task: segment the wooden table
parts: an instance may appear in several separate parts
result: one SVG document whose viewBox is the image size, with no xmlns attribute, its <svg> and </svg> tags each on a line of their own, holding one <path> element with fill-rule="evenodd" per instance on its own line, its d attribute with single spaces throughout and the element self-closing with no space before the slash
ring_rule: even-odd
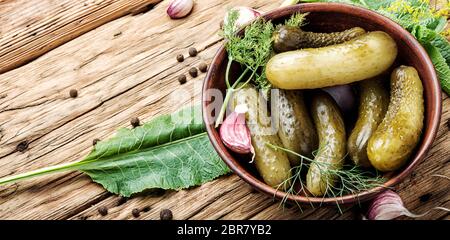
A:
<svg viewBox="0 0 450 240">
<path fill-rule="evenodd" d="M 276 8 L 282 1 L 256 0 L 249 1 L 227 0 L 198 0 L 193 13 L 184 20 L 170 20 L 165 12 L 169 1 L 147 0 L 57 0 L 7 0 L 0 3 L 0 177 L 42 167 L 81 159 L 91 150 L 93 138 L 105 139 L 113 135 L 116 129 L 123 126 L 129 127 L 130 118 L 137 116 L 144 121 L 162 113 L 169 113 L 185 105 L 199 101 L 203 74 L 181 86 L 176 77 L 204 61 L 209 63 L 223 41 L 217 34 L 222 17 L 228 7 L 246 4 L 264 11 Z M 235 175 L 229 175 L 195 188 L 179 191 L 150 191 L 126 200 L 111 194 L 79 172 L 71 172 L 0 187 L 0 219 L 135 219 L 131 213 L 134 208 L 145 210 L 138 219 L 159 219 L 160 209 L 171 208 L 175 219 L 352 219 L 360 216 L 356 208 L 346 209 L 341 215 L 336 208 L 299 209 L 293 206 L 283 208 L 269 196 L 255 192 Z M 444 93 L 444 107 L 441 126 L 434 146 L 427 158 L 397 189 L 409 209 L 420 214 L 435 206 L 450 207 L 449 180 L 432 176 L 433 174 L 450 175 L 449 136 L 450 100 Z M 175 56 L 183 53 L 186 57 L 188 47 L 196 47 L 200 54 L 196 57 L 187 57 L 183 63 L 177 63 Z M 450 214 L 440 211 L 433 211 L 423 219 L 450 219 Z M 25 140 L 29 143 L 28 149 L 22 153 L 16 147 Z M 69 89 L 78 89 L 79 96 L 73 99 L 69 97 Z M 106 206 L 110 213 L 102 217 L 97 210 Z"/>
</svg>

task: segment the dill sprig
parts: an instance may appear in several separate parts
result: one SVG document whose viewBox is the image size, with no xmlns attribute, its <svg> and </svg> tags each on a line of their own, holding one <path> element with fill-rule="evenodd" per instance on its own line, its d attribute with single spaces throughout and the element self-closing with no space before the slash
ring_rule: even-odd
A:
<svg viewBox="0 0 450 240">
<path fill-rule="evenodd" d="M 277 150 L 281 150 L 300 157 L 300 164 L 291 168 L 292 176 L 279 185 L 279 188 L 289 183 L 290 187 L 285 192 L 287 193 L 280 203 L 284 204 L 287 200 L 288 195 L 297 195 L 302 194 L 308 198 L 309 196 L 304 181 L 301 177 L 304 167 L 308 168 L 312 165 L 315 165 L 320 172 L 326 183 L 326 190 L 323 199 L 326 197 L 341 197 L 350 194 L 356 194 L 380 186 L 387 180 L 378 174 L 374 175 L 370 172 L 364 170 L 354 165 L 344 165 L 340 170 L 330 166 L 332 163 L 323 162 L 307 157 L 285 148 L 268 143 L 266 145 Z M 323 151 L 323 146 L 313 153 L 314 158 L 318 152 Z M 336 202 L 340 212 L 343 212 L 340 208 L 340 203 Z M 299 203 L 296 204 L 302 209 Z"/>
<path fill-rule="evenodd" d="M 223 31 L 221 34 L 227 41 L 225 46 L 228 56 L 228 62 L 226 70 L 225 82 L 228 89 L 224 101 L 222 108 L 218 115 L 216 123 L 216 127 L 218 127 L 223 118 L 227 106 L 232 93 L 237 90 L 237 85 L 245 79 L 246 79 L 245 83 L 240 85 L 239 89 L 243 87 L 249 82 L 253 80 L 257 87 L 266 91 L 272 87 L 265 76 L 263 69 L 271 56 L 272 52 L 272 35 L 274 31 L 274 25 L 269 21 L 259 18 L 245 28 L 244 35 L 239 37 L 236 33 L 236 22 L 239 17 L 239 12 L 236 10 L 231 10 L 228 14 L 228 18 L 223 27 Z M 231 66 L 234 61 L 242 65 L 243 71 L 232 86 L 229 79 Z"/>
<path fill-rule="evenodd" d="M 290 18 L 286 20 L 284 25 L 286 26 L 295 27 L 301 27 L 306 24 L 306 15 L 307 17 L 308 13 L 297 13 L 293 15 L 292 14 L 291 18 Z"/>
<path fill-rule="evenodd" d="M 236 35 L 236 23 L 239 17 L 239 12 L 236 10 L 229 10 L 227 20 L 224 24 L 221 34 L 226 40 L 225 46 L 228 56 L 228 63 L 226 68 L 225 79 L 227 91 L 223 104 L 216 121 L 216 127 L 218 127 L 223 118 L 232 93 L 245 86 L 248 82 L 253 81 L 258 89 L 262 90 L 266 97 L 272 87 L 265 74 L 265 67 L 273 53 L 272 37 L 275 30 L 275 27 L 271 21 L 266 21 L 262 18 L 257 19 L 245 28 L 243 36 Z M 231 66 L 233 62 L 239 63 L 243 70 L 241 74 L 233 84 L 230 83 L 230 74 Z M 294 24 L 298 26 L 302 25 L 306 14 L 294 14 L 291 18 L 286 21 L 286 24 Z M 239 84 L 243 81 L 246 81 L 242 84 Z"/>
</svg>

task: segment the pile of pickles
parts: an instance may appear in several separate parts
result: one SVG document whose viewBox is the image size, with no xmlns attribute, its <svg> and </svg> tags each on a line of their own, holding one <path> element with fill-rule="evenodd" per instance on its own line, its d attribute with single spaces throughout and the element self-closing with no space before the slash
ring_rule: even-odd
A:
<svg viewBox="0 0 450 240">
<path fill-rule="evenodd" d="M 361 28 L 353 28 L 342 32 L 330 33 L 318 33 L 306 32 L 299 28 L 283 26 L 278 28 L 274 34 L 274 47 L 275 53 L 266 66 L 265 73 L 273 88 L 280 90 L 270 101 L 277 103 L 270 108 L 272 116 L 276 115 L 276 132 L 271 121 L 263 121 L 267 114 L 261 109 L 267 109 L 267 99 L 261 96 L 255 86 L 248 84 L 232 96 L 231 107 L 246 104 L 248 110 L 244 116 L 251 135 L 251 140 L 255 153 L 254 163 L 261 177 L 268 185 L 277 188 L 292 177 L 291 169 L 302 163 L 300 155 L 313 158 L 315 162 L 326 163 L 326 167 L 332 169 L 342 169 L 345 163 L 349 162 L 364 169 L 375 169 L 380 172 L 388 172 L 397 170 L 405 165 L 419 142 L 423 126 L 424 111 L 423 87 L 418 72 L 412 66 L 394 65 L 398 52 L 396 43 L 387 33 L 379 31 L 367 32 Z M 341 108 L 332 97 L 321 88 L 350 84 L 356 95 L 358 100 L 358 109 L 353 109 L 357 118 L 347 118 Z M 324 196 L 328 184 L 334 184 L 333 176 L 325 173 L 313 163 L 309 168 L 305 178 L 307 190 L 314 196 Z M 267 143 L 289 149 L 291 152 L 269 147 Z"/>
</svg>

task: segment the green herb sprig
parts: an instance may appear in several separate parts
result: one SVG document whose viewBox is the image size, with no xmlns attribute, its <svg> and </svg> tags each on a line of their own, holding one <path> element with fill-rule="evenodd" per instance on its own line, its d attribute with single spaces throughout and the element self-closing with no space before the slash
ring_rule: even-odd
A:
<svg viewBox="0 0 450 240">
<path fill-rule="evenodd" d="M 274 29 L 274 27 L 272 23 L 261 18 L 257 19 L 251 24 L 245 28 L 244 36 L 243 37 L 236 35 L 236 22 L 239 17 L 239 12 L 236 10 L 230 10 L 228 13 L 228 19 L 225 23 L 221 34 L 226 40 L 225 48 L 226 48 L 228 55 L 228 61 L 226 71 L 225 80 L 227 88 L 227 92 L 223 104 L 216 121 L 216 127 L 218 127 L 224 116 L 228 103 L 233 92 L 238 90 L 237 87 L 240 82 L 246 77 L 246 81 L 240 88 L 253 79 L 257 83 L 259 88 L 271 88 L 264 74 L 258 74 L 258 71 L 265 66 L 271 55 L 272 51 L 272 36 Z M 232 86 L 230 80 L 230 70 L 233 62 L 237 62 L 242 66 L 244 70 Z M 247 76 L 249 72 L 251 76 Z"/>
<path fill-rule="evenodd" d="M 225 76 L 225 80 L 227 88 L 227 92 L 221 109 L 218 115 L 215 126 L 218 127 L 222 121 L 232 93 L 244 87 L 248 82 L 253 81 L 258 89 L 261 89 L 267 96 L 270 89 L 271 85 L 265 74 L 265 67 L 273 53 L 273 34 L 275 30 L 274 24 L 270 21 L 266 21 L 262 18 L 257 19 L 245 28 L 243 37 L 236 34 L 236 23 L 239 17 L 239 12 L 236 10 L 230 10 L 228 13 L 228 18 L 224 25 L 221 34 L 226 40 L 225 48 L 228 54 L 228 61 Z M 230 73 L 233 62 L 239 63 L 243 70 L 241 74 L 233 84 L 230 83 Z M 291 18 L 286 21 L 285 25 L 302 26 L 305 19 L 306 14 L 294 14 Z M 239 83 L 245 80 L 244 84 Z"/>
<path fill-rule="evenodd" d="M 292 176 L 279 185 L 280 189 L 282 186 L 291 185 L 286 191 L 287 195 L 282 199 L 281 203 L 284 204 L 287 200 L 288 195 L 297 195 L 302 194 L 308 197 L 306 186 L 301 176 L 305 167 L 308 168 L 312 165 L 316 165 L 326 183 L 326 190 L 323 198 L 328 197 L 341 197 L 350 194 L 356 194 L 380 186 L 387 180 L 376 173 L 375 177 L 372 173 L 363 170 L 355 165 L 344 165 L 343 168 L 338 169 L 330 167 L 331 163 L 323 162 L 307 157 L 285 148 L 268 143 L 266 145 L 276 150 L 281 150 L 300 157 L 300 165 L 291 168 Z M 314 157 L 325 148 L 321 147 L 313 154 Z M 336 202 L 339 209 L 342 212 L 340 208 L 339 202 Z M 298 202 L 297 204 L 301 210 L 301 206 Z"/>
<path fill-rule="evenodd" d="M 292 27 L 301 27 L 305 25 L 306 23 L 306 16 L 310 13 L 296 13 L 291 16 L 291 18 L 287 19 L 284 25 Z"/>
</svg>

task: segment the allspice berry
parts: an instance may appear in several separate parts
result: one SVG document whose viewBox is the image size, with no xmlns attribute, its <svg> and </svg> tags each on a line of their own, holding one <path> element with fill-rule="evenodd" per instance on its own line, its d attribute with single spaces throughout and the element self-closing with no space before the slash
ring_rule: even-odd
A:
<svg viewBox="0 0 450 240">
<path fill-rule="evenodd" d="M 173 219 L 173 215 L 171 210 L 167 209 L 163 209 L 160 213 L 160 219 L 163 220 L 171 220 Z"/>
<path fill-rule="evenodd" d="M 202 62 L 199 66 L 199 70 L 202 72 L 206 72 L 208 67 L 206 63 Z"/>
<path fill-rule="evenodd" d="M 99 214 L 102 216 L 106 216 L 108 213 L 108 209 L 106 207 L 102 206 L 103 207 L 99 207 L 98 210 Z"/>
<path fill-rule="evenodd" d="M 181 54 L 179 54 L 179 56 L 178 54 L 176 58 L 178 62 L 183 62 L 184 60 L 184 56 Z"/>
<path fill-rule="evenodd" d="M 78 91 L 75 89 L 71 89 L 69 92 L 69 94 L 71 98 L 76 98 L 78 95 Z"/>
<path fill-rule="evenodd" d="M 20 152 L 23 152 L 28 149 L 29 143 L 27 140 L 25 140 L 21 142 L 16 146 L 16 150 Z"/>
<path fill-rule="evenodd" d="M 140 126 L 140 122 L 139 118 L 135 117 L 134 117 L 130 120 L 130 124 L 131 124 L 133 128 L 135 128 L 139 126 Z"/>
<path fill-rule="evenodd" d="M 139 209 L 136 208 L 132 210 L 132 213 L 133 217 L 138 218 L 140 215 L 140 213 Z"/>
<path fill-rule="evenodd" d="M 198 76 L 198 72 L 196 68 L 194 67 L 189 70 L 189 74 L 194 78 Z"/>
<path fill-rule="evenodd" d="M 187 80 L 185 75 L 183 74 L 184 75 L 180 75 L 178 78 L 179 83 L 181 84 L 185 84 Z"/>
<path fill-rule="evenodd" d="M 198 52 L 197 53 L 197 49 L 192 47 L 193 48 L 189 48 L 189 54 L 192 58 L 193 57 L 197 56 Z"/>
</svg>

